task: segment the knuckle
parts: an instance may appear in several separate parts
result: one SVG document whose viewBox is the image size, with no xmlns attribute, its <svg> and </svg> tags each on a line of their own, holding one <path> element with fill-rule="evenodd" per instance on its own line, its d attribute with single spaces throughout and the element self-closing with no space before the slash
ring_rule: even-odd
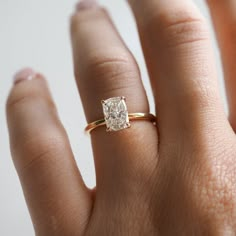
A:
<svg viewBox="0 0 236 236">
<path fill-rule="evenodd" d="M 185 44 L 199 42 L 209 40 L 209 33 L 207 28 L 203 22 L 204 21 L 190 19 L 192 20 L 188 20 L 181 22 L 177 22 L 174 24 L 164 29 L 164 33 L 163 34 L 165 38 L 166 43 L 168 47 L 174 47 Z"/>
<path fill-rule="evenodd" d="M 137 78 L 139 78 L 139 70 L 137 65 L 135 61 L 131 56 L 124 53 L 123 56 L 120 52 L 117 53 L 113 51 L 111 55 L 107 55 L 89 56 L 87 63 L 86 71 L 87 79 L 86 83 L 87 89 L 91 91 L 91 88 L 95 89 L 99 93 L 105 94 L 117 91 L 124 91 L 125 89 L 129 89 L 136 86 L 137 88 Z M 79 74 L 74 76 L 79 77 Z M 97 86 L 93 88 L 94 84 Z"/>
<path fill-rule="evenodd" d="M 165 46 L 170 48 L 185 44 L 204 41 L 209 40 L 210 36 L 208 27 L 204 18 L 199 16 L 192 16 L 193 14 L 187 11 L 181 11 L 176 13 L 162 14 L 158 15 L 157 17 L 153 17 L 151 25 L 157 25 L 158 32 L 161 42 L 165 44 Z"/>
<path fill-rule="evenodd" d="M 41 86 L 36 86 L 26 85 L 22 86 L 22 88 L 19 84 L 18 87 L 13 87 L 13 88 L 10 93 L 7 100 L 6 105 L 7 112 L 20 108 L 23 106 L 30 104 L 28 103 L 33 103 L 40 102 L 44 103 L 46 102 L 48 106 L 54 109 L 54 107 L 55 107 L 53 102 L 50 98 L 47 93 L 47 90 L 43 91 L 45 90 L 39 87 Z"/>
<path fill-rule="evenodd" d="M 22 153 L 20 154 L 25 157 L 22 159 L 19 167 L 18 168 L 18 172 L 19 170 L 21 174 L 30 171 L 35 167 L 37 168 L 38 167 L 44 163 L 53 162 L 59 161 L 59 156 L 65 151 L 66 147 L 66 143 L 67 141 L 63 135 L 57 132 L 51 130 L 52 132 L 48 131 L 45 133 L 38 134 L 34 137 L 28 138 L 26 138 L 16 145 L 19 147 L 15 148 L 16 152 L 17 150 L 22 149 L 17 153 Z"/>
<path fill-rule="evenodd" d="M 126 55 L 122 56 L 116 56 L 118 57 L 113 56 L 109 57 L 106 56 L 102 56 L 98 58 L 94 57 L 90 58 L 90 60 L 88 64 L 89 69 L 90 69 L 92 74 L 99 78 L 103 77 L 104 75 L 108 77 L 115 77 L 127 72 L 134 71 L 138 68 L 132 59 Z"/>
<path fill-rule="evenodd" d="M 14 92 L 16 93 L 12 92 L 10 95 L 7 101 L 7 109 L 10 110 L 14 109 L 15 107 L 22 106 L 20 105 L 27 103 L 25 102 L 34 100 L 37 95 L 36 94 L 31 92 L 32 91 L 28 91 L 23 94 L 24 93 L 19 93 L 21 94 Z"/>
</svg>

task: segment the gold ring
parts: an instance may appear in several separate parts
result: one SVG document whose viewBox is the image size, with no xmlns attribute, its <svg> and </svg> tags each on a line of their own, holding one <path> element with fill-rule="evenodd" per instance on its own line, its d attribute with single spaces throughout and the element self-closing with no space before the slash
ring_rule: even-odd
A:
<svg viewBox="0 0 236 236">
<path fill-rule="evenodd" d="M 88 124 L 85 129 L 85 131 L 89 133 L 96 128 L 102 126 L 106 125 L 107 129 L 105 129 L 109 132 L 122 130 L 131 127 L 130 121 L 140 120 L 144 120 L 152 122 L 155 126 L 156 122 L 156 118 L 157 117 L 152 114 L 148 113 L 128 113 L 126 102 L 126 98 L 124 96 L 120 97 L 115 97 L 104 100 L 102 100 L 102 104 L 104 116 L 104 118 L 93 122 Z"/>
</svg>

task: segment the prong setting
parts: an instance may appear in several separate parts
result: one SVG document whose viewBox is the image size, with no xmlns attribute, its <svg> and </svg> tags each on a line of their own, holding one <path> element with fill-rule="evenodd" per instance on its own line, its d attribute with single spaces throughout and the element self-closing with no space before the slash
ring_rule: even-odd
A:
<svg viewBox="0 0 236 236">
<path fill-rule="evenodd" d="M 126 98 L 123 96 L 121 97 L 116 97 L 110 98 L 106 100 L 102 100 L 103 111 L 106 124 L 108 133 L 109 132 L 112 131 L 117 131 L 131 127 L 130 126 L 129 119 L 126 102 Z"/>
<path fill-rule="evenodd" d="M 130 128 L 131 126 L 131 124 L 130 123 L 126 123 L 126 128 Z"/>
<path fill-rule="evenodd" d="M 112 131 L 109 127 L 108 129 L 107 127 L 106 132 L 111 132 Z"/>
</svg>

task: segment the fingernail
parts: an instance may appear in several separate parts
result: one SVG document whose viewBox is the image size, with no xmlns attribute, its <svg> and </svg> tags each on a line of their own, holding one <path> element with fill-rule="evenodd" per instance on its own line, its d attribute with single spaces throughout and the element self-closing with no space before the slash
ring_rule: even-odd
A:
<svg viewBox="0 0 236 236">
<path fill-rule="evenodd" d="M 23 69 L 16 73 L 13 80 L 14 82 L 14 84 L 16 84 L 23 81 L 28 80 L 32 80 L 36 75 L 37 74 L 33 69 L 29 68 L 24 68 L 26 69 Z"/>
<path fill-rule="evenodd" d="M 95 0 L 81 0 L 77 3 L 76 8 L 77 11 L 85 10 L 91 8 L 97 7 L 98 6 L 98 2 Z"/>
</svg>

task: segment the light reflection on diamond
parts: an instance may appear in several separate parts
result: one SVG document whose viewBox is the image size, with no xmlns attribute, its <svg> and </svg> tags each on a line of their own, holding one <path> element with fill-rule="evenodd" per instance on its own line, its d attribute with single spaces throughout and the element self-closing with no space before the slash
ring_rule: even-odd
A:
<svg viewBox="0 0 236 236">
<path fill-rule="evenodd" d="M 128 113 L 126 104 L 125 99 L 124 97 L 114 97 L 103 101 L 102 103 L 103 107 L 103 110 L 107 128 L 108 131 L 116 131 L 124 129 L 130 127 Z"/>
</svg>

